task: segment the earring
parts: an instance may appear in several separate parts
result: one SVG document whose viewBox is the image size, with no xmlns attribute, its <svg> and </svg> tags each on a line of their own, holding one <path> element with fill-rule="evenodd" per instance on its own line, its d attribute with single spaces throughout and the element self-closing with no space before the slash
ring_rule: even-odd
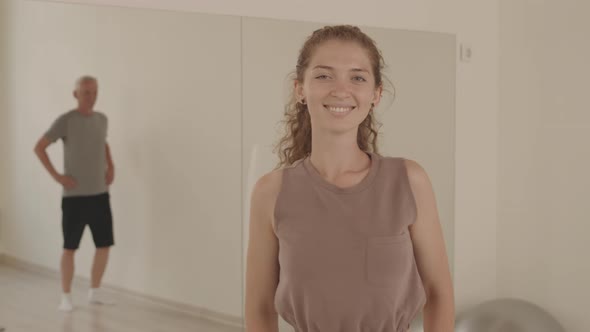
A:
<svg viewBox="0 0 590 332">
<path fill-rule="evenodd" d="M 299 102 L 300 104 L 305 105 L 306 105 L 305 98 L 302 98 Z"/>
</svg>

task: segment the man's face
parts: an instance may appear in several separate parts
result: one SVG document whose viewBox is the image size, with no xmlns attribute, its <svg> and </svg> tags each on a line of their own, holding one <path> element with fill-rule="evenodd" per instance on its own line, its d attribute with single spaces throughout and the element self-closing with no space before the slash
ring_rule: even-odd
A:
<svg viewBox="0 0 590 332">
<path fill-rule="evenodd" d="M 80 108 L 87 109 L 91 109 L 93 108 L 97 98 L 97 94 L 98 86 L 96 81 L 92 80 L 88 80 L 81 82 L 78 88 L 74 93 L 75 98 L 78 100 L 78 104 Z"/>
</svg>

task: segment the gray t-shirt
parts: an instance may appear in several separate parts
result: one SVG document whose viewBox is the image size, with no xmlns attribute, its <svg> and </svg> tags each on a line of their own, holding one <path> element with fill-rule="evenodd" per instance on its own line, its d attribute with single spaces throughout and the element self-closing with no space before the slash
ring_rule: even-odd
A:
<svg viewBox="0 0 590 332">
<path fill-rule="evenodd" d="M 54 142 L 61 138 L 64 146 L 64 174 L 75 179 L 77 186 L 70 190 L 63 189 L 63 196 L 82 196 L 95 195 L 108 192 L 108 187 L 106 183 L 106 171 L 107 167 L 106 154 L 107 117 L 99 112 L 94 112 L 89 115 L 85 115 L 73 109 L 57 118 L 45 135 L 49 141 Z"/>
</svg>

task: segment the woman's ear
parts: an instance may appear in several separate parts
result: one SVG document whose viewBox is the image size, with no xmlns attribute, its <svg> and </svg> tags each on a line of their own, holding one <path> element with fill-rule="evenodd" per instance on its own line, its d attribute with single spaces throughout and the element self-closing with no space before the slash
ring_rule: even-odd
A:
<svg viewBox="0 0 590 332">
<path fill-rule="evenodd" d="M 383 86 L 381 85 L 375 90 L 374 95 L 372 102 L 373 106 L 375 107 L 379 105 L 382 95 L 383 90 Z"/>
<path fill-rule="evenodd" d="M 304 103 L 305 97 L 303 93 L 303 84 L 296 80 L 294 82 L 294 92 L 295 100 L 300 103 Z"/>
</svg>

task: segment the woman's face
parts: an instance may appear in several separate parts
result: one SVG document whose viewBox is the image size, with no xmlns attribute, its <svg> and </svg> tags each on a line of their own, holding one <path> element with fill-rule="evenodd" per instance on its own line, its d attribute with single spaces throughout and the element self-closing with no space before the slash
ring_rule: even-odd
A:
<svg viewBox="0 0 590 332">
<path fill-rule="evenodd" d="M 377 105 L 380 99 L 381 87 L 376 87 L 374 73 L 366 50 L 356 42 L 332 40 L 325 42 L 317 47 L 313 53 L 308 66 L 304 73 L 303 83 L 296 82 L 295 90 L 297 99 L 306 101 L 313 129 L 325 130 L 335 134 L 339 134 L 358 130 L 358 127 L 367 116 L 373 104 Z"/>
</svg>

